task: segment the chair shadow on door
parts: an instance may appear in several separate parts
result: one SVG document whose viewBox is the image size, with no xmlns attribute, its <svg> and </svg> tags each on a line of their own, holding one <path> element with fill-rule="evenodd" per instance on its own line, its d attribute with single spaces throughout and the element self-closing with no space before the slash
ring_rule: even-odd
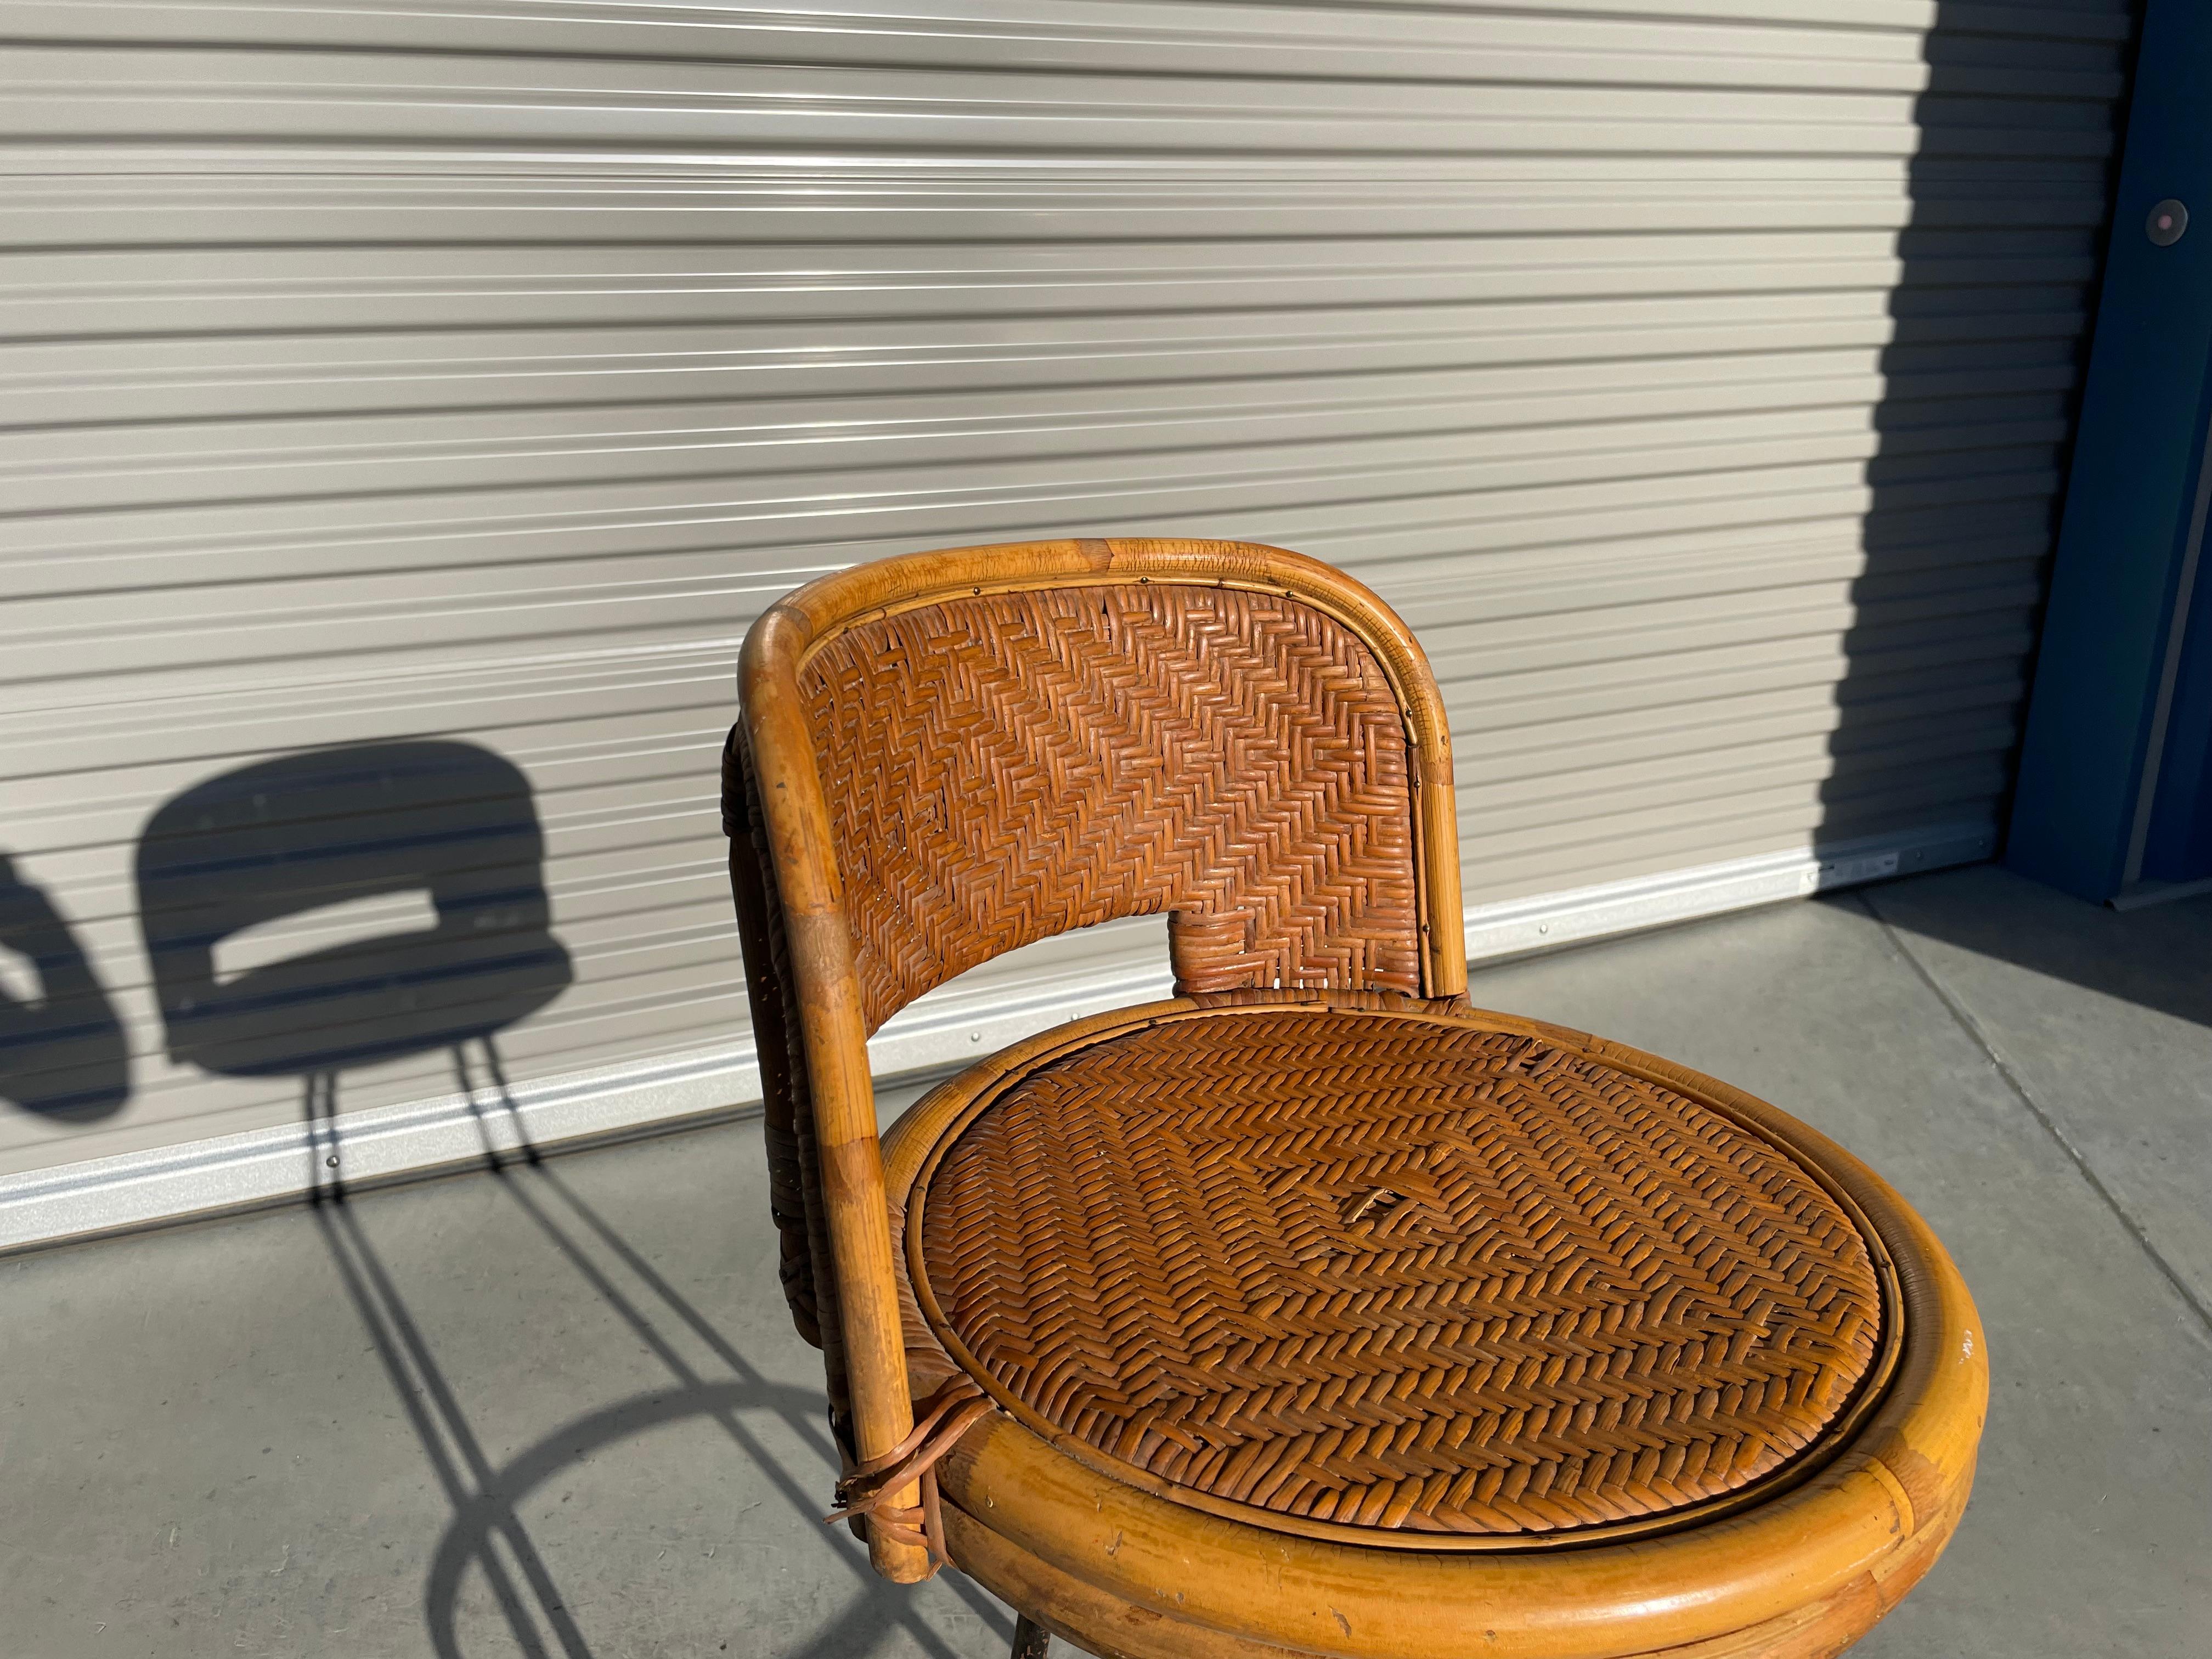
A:
<svg viewBox="0 0 2212 1659">
<path fill-rule="evenodd" d="M 123 1029 L 106 990 L 64 917 L 44 889 L 22 877 L 9 856 L 0 853 L 0 948 L 15 955 L 32 982 L 21 996 L 17 988 L 0 983 L 0 1099 L 51 1121 L 85 1126 L 120 1112 L 131 1092 L 129 1058 Z"/>
<path fill-rule="evenodd" d="M 299 1077 L 317 1194 L 342 1194 L 345 1172 L 337 1127 L 337 1081 L 342 1072 L 447 1049 L 465 1097 L 477 1102 L 469 1046 L 476 1045 L 496 1097 L 513 1107 L 495 1036 L 554 1000 L 574 980 L 571 957 L 553 933 L 544 877 L 544 842 L 530 784 L 514 764 L 481 746 L 451 740 L 410 740 L 308 750 L 224 772 L 172 799 L 149 818 L 138 845 L 137 874 L 141 920 L 170 1060 L 221 1077 Z"/>
</svg>

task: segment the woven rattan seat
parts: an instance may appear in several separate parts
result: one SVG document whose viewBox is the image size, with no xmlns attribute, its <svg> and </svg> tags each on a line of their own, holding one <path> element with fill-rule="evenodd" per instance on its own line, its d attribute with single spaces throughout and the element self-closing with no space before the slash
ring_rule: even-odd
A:
<svg viewBox="0 0 2212 1659">
<path fill-rule="evenodd" d="M 1409 1544 L 1615 1527 L 1741 1495 L 1822 1448 L 1876 1371 L 1889 1315 L 1875 1256 L 1849 1204 L 1775 1142 L 1717 1108 L 1553 1042 L 1461 1020 L 1296 1006 L 1239 1008 L 1146 1024 L 1059 1057 L 1010 1082 L 937 1151 L 907 1218 L 920 1301 L 947 1351 L 1018 1419 L 1087 1446 L 1109 1470 L 1151 1475 L 1168 1494 L 1256 1522 L 1401 1531 Z"/>
<path fill-rule="evenodd" d="M 1926 1224 L 1849 1152 L 1762 1100 L 1646 1052 L 1468 1004 L 1450 742 L 1437 686 L 1404 625 L 1357 582 L 1299 555 L 1239 543 L 1093 540 L 958 550 L 853 568 L 787 595 L 747 635 L 724 795 L 784 1288 L 799 1330 L 819 1346 L 843 1470 L 831 1518 L 853 1524 L 884 1577 L 911 1583 L 951 1563 L 1018 1607 L 1017 1659 L 1042 1659 L 1048 1631 L 1116 1659 L 1834 1659 L 1917 1582 L 1957 1527 L 1972 1482 L 1988 1370 L 1972 1301 Z M 1142 915 L 1165 918 L 1172 999 L 1087 1016 L 976 1058 L 878 1133 L 867 1039 L 915 999 L 1003 953 L 1069 930 Z"/>
</svg>

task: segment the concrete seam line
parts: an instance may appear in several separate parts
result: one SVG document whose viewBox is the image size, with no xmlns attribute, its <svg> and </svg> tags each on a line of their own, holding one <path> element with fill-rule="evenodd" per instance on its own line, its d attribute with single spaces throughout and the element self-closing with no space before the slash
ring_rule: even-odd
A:
<svg viewBox="0 0 2212 1659">
<path fill-rule="evenodd" d="M 2081 1176 L 2195 1315 L 2208 1334 L 2212 1335 L 2212 1310 L 2166 1259 L 2095 1170 L 2090 1162 L 2010 1066 L 1971 1014 L 1909 946 L 1895 927 L 1882 915 L 1870 893 L 1860 892 L 1854 896 L 1902 957 L 1985 1057 L 2007 1087 L 2066 1155 Z"/>
</svg>

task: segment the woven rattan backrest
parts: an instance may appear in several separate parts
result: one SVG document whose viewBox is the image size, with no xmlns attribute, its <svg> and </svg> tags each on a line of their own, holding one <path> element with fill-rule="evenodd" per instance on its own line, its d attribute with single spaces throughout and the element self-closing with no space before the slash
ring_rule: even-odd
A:
<svg viewBox="0 0 2212 1659">
<path fill-rule="evenodd" d="M 753 851 L 732 850 L 794 1313 L 830 1352 L 833 1401 L 847 1370 L 862 1455 L 871 1454 L 866 1394 L 904 1393 L 864 1381 L 861 1345 L 896 1346 L 888 1241 L 848 1239 L 838 1210 L 884 1224 L 864 1038 L 914 997 L 995 955 L 1058 932 L 1134 914 L 1165 914 L 1179 990 L 1284 986 L 1457 995 L 1464 988 L 1448 739 L 1427 666 L 1401 623 L 1366 590 L 1323 564 L 1279 550 L 1232 543 L 1093 540 L 962 550 L 865 565 L 808 586 L 772 608 L 748 636 L 741 673 L 745 716 L 732 744 L 729 825 Z M 854 1192 L 833 1192 L 836 1150 L 849 1140 Z"/>
<path fill-rule="evenodd" d="M 1004 951 L 1062 931 L 1133 914 L 1167 914 L 1180 991 L 1274 985 L 1447 994 L 1460 989 L 1454 927 L 1424 963 L 1421 798 L 1449 820 L 1449 753 L 1425 663 L 1395 618 L 1340 573 L 1284 551 L 1234 544 L 1121 542 L 1028 544 L 890 561 L 812 584 L 776 609 L 803 617 L 808 635 L 784 684 L 801 710 L 828 817 L 826 856 L 848 927 L 866 1025 L 871 1031 L 918 994 Z M 1433 848 L 1454 879 L 1456 848 Z"/>
<path fill-rule="evenodd" d="M 813 653 L 799 676 L 817 741 L 867 1023 L 872 1029 L 920 994 L 1006 951 L 1066 930 L 1137 913 L 1167 913 L 1178 990 L 1207 991 L 1261 984 L 1418 991 L 1420 963 L 1407 743 L 1395 697 L 1370 652 L 1343 623 L 1279 594 L 1157 583 L 966 596 L 852 626 Z"/>
</svg>

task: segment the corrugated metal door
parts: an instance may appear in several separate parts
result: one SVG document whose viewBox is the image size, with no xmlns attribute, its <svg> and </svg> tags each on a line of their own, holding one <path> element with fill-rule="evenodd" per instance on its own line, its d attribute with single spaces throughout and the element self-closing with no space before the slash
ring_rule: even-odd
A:
<svg viewBox="0 0 2212 1659">
<path fill-rule="evenodd" d="M 897 550 L 1042 534 L 1178 532 L 1279 541 L 1353 568 L 1404 611 L 1444 678 L 1459 748 L 1468 897 L 1492 902 L 1845 837 L 1989 823 L 2005 783 L 2104 200 L 2128 27 L 2122 0 L 2027 7 L 1907 0 L 1682 0 L 1413 8 L 1019 0 L 774 9 L 603 0 L 200 4 L 48 0 L 6 10 L 5 636 L 0 1043 L 0 1169 L 22 1170 L 296 1120 L 305 1079 L 334 1077 L 340 1109 L 424 1097 L 479 1064 L 526 1080 L 727 1041 L 743 1018 L 712 793 L 738 639 L 766 600 L 820 569 Z"/>
</svg>

